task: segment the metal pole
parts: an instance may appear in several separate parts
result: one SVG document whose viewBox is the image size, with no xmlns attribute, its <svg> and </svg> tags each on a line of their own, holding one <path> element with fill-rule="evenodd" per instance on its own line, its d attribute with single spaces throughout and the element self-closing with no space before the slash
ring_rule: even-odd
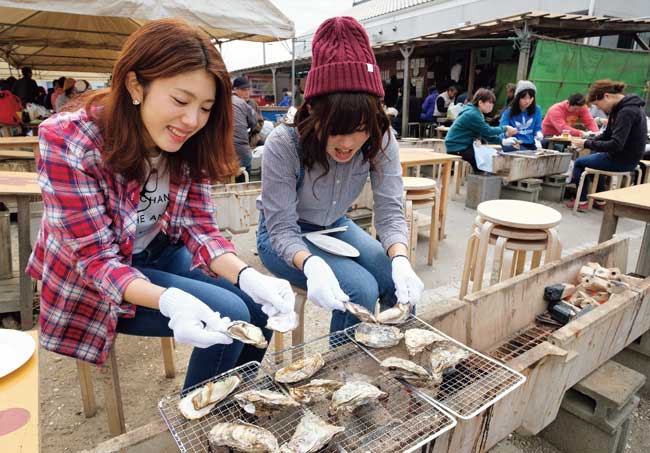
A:
<svg viewBox="0 0 650 453">
<path fill-rule="evenodd" d="M 295 94 L 296 96 L 295 89 L 295 38 L 292 38 L 292 51 L 291 78 L 291 105 L 295 107 Z"/>
<path fill-rule="evenodd" d="M 410 90 L 410 68 L 409 66 L 410 62 L 409 58 L 414 49 L 414 46 L 405 46 L 400 48 L 400 52 L 404 58 L 403 85 L 402 117 L 402 137 L 408 137 L 409 110 Z"/>
<path fill-rule="evenodd" d="M 272 74 L 272 78 L 274 102 L 277 106 L 278 101 L 277 96 L 277 91 L 276 74 L 277 68 L 272 66 L 271 70 Z"/>
<path fill-rule="evenodd" d="M 520 35 L 520 51 L 518 63 L 517 74 L 517 80 L 523 80 L 527 79 L 528 71 L 528 64 L 530 55 L 531 45 L 530 34 L 527 22 L 524 22 L 524 26 L 523 31 Z"/>
<path fill-rule="evenodd" d="M 266 62 L 266 55 L 265 44 L 264 42 L 262 43 L 263 49 L 263 63 L 265 66 Z"/>
</svg>

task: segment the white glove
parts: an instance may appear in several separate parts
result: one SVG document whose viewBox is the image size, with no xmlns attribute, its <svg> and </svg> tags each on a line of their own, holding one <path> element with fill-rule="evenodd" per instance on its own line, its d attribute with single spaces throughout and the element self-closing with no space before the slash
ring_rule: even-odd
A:
<svg viewBox="0 0 650 453">
<path fill-rule="evenodd" d="M 396 289 L 395 294 L 399 303 L 409 303 L 413 305 L 418 303 L 424 290 L 424 284 L 414 271 L 407 257 L 403 255 L 397 255 L 392 260 L 392 278 Z"/>
<path fill-rule="evenodd" d="M 509 146 L 513 147 L 517 145 L 518 143 L 517 139 L 514 137 L 510 137 L 502 139 L 502 145 L 505 146 Z"/>
<path fill-rule="evenodd" d="M 543 140 L 544 136 L 542 132 L 543 131 L 538 131 L 535 136 L 535 139 L 539 141 Z"/>
<path fill-rule="evenodd" d="M 178 288 L 170 287 L 163 292 L 159 299 L 159 308 L 161 313 L 170 319 L 168 326 L 173 330 L 175 341 L 191 345 L 200 348 L 206 348 L 218 344 L 231 344 L 233 340 L 225 333 L 230 321 L 227 317 L 221 318 L 218 312 L 214 312 L 204 303 L 192 295 Z"/>
<path fill-rule="evenodd" d="M 542 149 L 542 145 L 540 140 L 536 139 L 534 141 L 536 149 Z"/>
<path fill-rule="evenodd" d="M 279 332 L 284 333 L 294 330 L 298 327 L 298 320 L 296 312 L 289 312 L 291 313 L 272 316 L 268 318 L 266 327 L 271 330 Z"/>
<path fill-rule="evenodd" d="M 288 281 L 265 275 L 260 273 L 251 267 L 248 267 L 241 272 L 239 276 L 239 288 L 246 293 L 257 303 L 263 306 L 263 311 L 265 306 L 271 306 L 279 313 L 288 313 L 293 312 L 295 304 L 295 296 Z M 267 315 L 271 316 L 265 311 Z"/>
<path fill-rule="evenodd" d="M 329 265 L 320 257 L 312 255 L 306 262 L 303 268 L 304 273 L 307 278 L 308 299 L 321 307 L 331 311 L 334 310 L 346 311 L 343 302 L 349 301 L 349 297 L 342 290 L 337 279 Z"/>
</svg>

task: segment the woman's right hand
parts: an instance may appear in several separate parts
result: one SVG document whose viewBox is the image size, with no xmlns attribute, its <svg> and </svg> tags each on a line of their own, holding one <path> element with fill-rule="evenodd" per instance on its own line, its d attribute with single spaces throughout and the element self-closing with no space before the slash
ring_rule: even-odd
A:
<svg viewBox="0 0 650 453">
<path fill-rule="evenodd" d="M 507 137 L 511 137 L 517 134 L 518 132 L 519 131 L 515 128 L 511 126 L 506 126 L 506 130 L 505 134 Z"/>
<path fill-rule="evenodd" d="M 170 319 L 169 326 L 173 331 L 175 340 L 199 348 L 207 348 L 217 344 L 230 344 L 234 341 L 225 333 L 231 321 L 226 317 L 222 318 L 218 312 L 214 312 L 202 301 L 190 294 L 178 288 L 170 287 L 163 292 L 159 300 L 159 308 L 161 313 Z"/>
<path fill-rule="evenodd" d="M 344 302 L 349 301 L 349 297 L 342 290 L 337 279 L 329 265 L 320 257 L 313 255 L 304 261 L 303 272 L 307 278 L 307 295 L 308 299 L 321 307 L 330 311 L 335 310 L 346 311 Z"/>
</svg>

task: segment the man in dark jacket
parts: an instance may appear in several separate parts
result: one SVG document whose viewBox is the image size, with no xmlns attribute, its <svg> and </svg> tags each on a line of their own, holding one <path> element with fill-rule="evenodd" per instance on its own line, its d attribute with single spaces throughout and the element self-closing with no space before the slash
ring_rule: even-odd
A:
<svg viewBox="0 0 650 453">
<path fill-rule="evenodd" d="M 37 83 L 32 78 L 32 71 L 30 67 L 23 67 L 21 71 L 23 75 L 22 79 L 17 80 L 13 88 L 13 93 L 21 99 L 23 106 L 24 106 L 28 103 L 34 103 L 39 95 Z"/>
<path fill-rule="evenodd" d="M 233 120 L 234 138 L 234 142 L 235 150 L 239 158 L 241 168 L 245 167 L 246 171 L 250 173 L 252 157 L 252 150 L 249 141 L 249 131 L 257 126 L 257 116 L 253 108 L 243 99 L 233 92 L 232 97 L 232 103 L 234 116 Z M 237 89 L 241 90 L 244 83 L 237 77 Z M 243 175 L 236 178 L 236 182 L 244 182 Z M 242 78 L 248 84 L 246 79 Z"/>
<path fill-rule="evenodd" d="M 635 169 L 644 153 L 647 133 L 647 122 L 643 109 L 645 102 L 636 95 L 624 95 L 625 84 L 621 82 L 613 82 L 609 80 L 598 80 L 591 85 L 588 96 L 588 102 L 596 106 L 609 114 L 609 120 L 604 133 L 592 139 L 572 138 L 572 144 L 580 149 L 587 148 L 592 150 L 592 154 L 578 158 L 575 162 L 573 173 L 573 182 L 578 184 L 582 173 L 586 167 L 601 170 L 619 172 L 628 172 Z M 587 189 L 588 185 L 585 181 L 582 193 L 577 195 L 580 199 L 579 210 L 585 209 L 588 205 L 587 198 Z M 573 202 L 567 203 L 567 207 L 573 208 Z M 604 188 L 599 185 L 599 191 Z"/>
</svg>

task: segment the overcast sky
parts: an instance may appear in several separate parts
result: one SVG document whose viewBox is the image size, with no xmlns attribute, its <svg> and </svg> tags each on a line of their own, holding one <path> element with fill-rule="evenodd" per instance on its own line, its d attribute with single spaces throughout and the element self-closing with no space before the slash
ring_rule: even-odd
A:
<svg viewBox="0 0 650 453">
<path fill-rule="evenodd" d="M 275 5 L 288 17 L 294 22 L 297 36 L 308 31 L 314 30 L 327 18 L 341 14 L 352 6 L 352 0 L 331 0 L 324 2 L 308 2 L 304 0 L 272 0 Z M 229 71 L 263 64 L 263 48 L 261 43 L 253 43 L 241 41 L 231 42 L 222 45 L 222 55 Z M 287 43 L 288 49 L 280 42 L 266 44 L 266 63 L 290 59 L 290 42 Z"/>
</svg>

